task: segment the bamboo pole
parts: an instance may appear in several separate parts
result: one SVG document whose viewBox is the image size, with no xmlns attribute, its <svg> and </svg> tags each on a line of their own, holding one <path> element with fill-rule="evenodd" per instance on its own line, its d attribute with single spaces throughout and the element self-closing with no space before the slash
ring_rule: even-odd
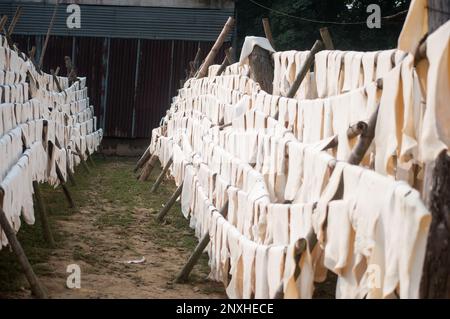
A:
<svg viewBox="0 0 450 319">
<path fill-rule="evenodd" d="M 33 181 L 33 185 L 34 193 L 39 209 L 39 213 L 43 232 L 45 240 L 46 240 L 50 247 L 54 247 L 55 243 L 49 223 L 48 218 L 47 210 L 45 202 L 42 196 L 41 191 L 39 185 L 37 181 Z"/>
<path fill-rule="evenodd" d="M 69 190 L 66 185 L 63 175 L 58 165 L 58 164 L 55 163 L 56 167 L 55 167 L 57 175 L 66 198 L 69 204 L 70 208 L 74 208 L 75 206 L 72 196 Z"/>
<path fill-rule="evenodd" d="M 30 285 L 31 290 L 34 296 L 40 299 L 47 299 L 47 295 L 33 270 L 29 261 L 19 241 L 18 240 L 15 232 L 11 226 L 5 213 L 0 204 L 0 225 L 2 230 L 5 234 L 7 238 L 12 250 L 16 256 L 21 267 Z M 4 194 L 3 190 L 0 190 L 0 197 L 2 203 L 3 201 Z"/>
<path fill-rule="evenodd" d="M 168 201 L 161 210 L 157 216 L 157 220 L 158 222 L 162 222 L 164 218 L 170 210 L 171 208 L 175 203 L 178 198 L 181 194 L 182 193 L 183 183 L 181 183 L 178 187 L 174 193 Z"/>
<path fill-rule="evenodd" d="M 87 151 L 87 158 L 92 167 L 95 167 L 96 165 L 93 159 L 92 158 L 91 153 L 90 155 Z"/>
<path fill-rule="evenodd" d="M 139 181 L 146 181 L 150 175 L 158 159 L 159 158 L 155 155 L 152 155 L 143 168 L 139 177 L 138 176 Z"/>
<path fill-rule="evenodd" d="M 66 163 L 66 170 L 70 181 L 72 185 L 72 186 L 76 186 L 76 181 L 74 176 L 71 170 L 70 169 L 69 165 L 70 164 Z"/>
<path fill-rule="evenodd" d="M 8 37 L 11 37 L 12 34 L 19 19 L 21 15 L 22 11 L 22 7 L 20 6 L 18 6 L 16 10 L 15 14 L 11 23 L 8 29 L 7 33 Z"/>
<path fill-rule="evenodd" d="M 53 81 L 55 82 L 58 90 L 58 92 L 62 92 L 63 90 L 61 86 L 54 70 L 52 69 L 50 70 L 52 77 Z"/>
<path fill-rule="evenodd" d="M 55 5 L 53 13 L 48 30 L 46 36 L 42 51 L 39 62 L 39 69 L 42 69 L 43 62 L 49 39 L 51 31 L 53 27 L 54 21 L 57 12 L 58 4 L 58 0 Z"/>
<path fill-rule="evenodd" d="M 362 121 L 359 122 L 351 126 L 347 129 L 347 138 L 350 140 L 362 134 L 367 131 L 368 124 Z M 334 148 L 338 146 L 339 140 L 338 136 L 337 136 L 333 138 L 333 140 L 322 150 L 328 150 L 326 149 Z"/>
<path fill-rule="evenodd" d="M 159 187 L 169 169 L 173 162 L 173 157 L 171 157 L 164 167 L 157 179 L 153 185 L 150 191 L 151 193 L 155 193 Z"/>
<path fill-rule="evenodd" d="M 276 50 L 275 47 L 272 33 L 269 20 L 268 18 L 263 18 L 262 21 L 264 30 L 266 37 L 274 50 Z"/>
<path fill-rule="evenodd" d="M 231 31 L 234 25 L 234 18 L 230 17 L 229 17 L 220 34 L 208 55 L 207 56 L 199 71 L 197 75 L 197 79 L 205 77 L 207 75 L 209 66 L 213 63 L 216 56 L 224 42 L 227 36 Z"/>
<path fill-rule="evenodd" d="M 348 160 L 348 163 L 354 165 L 359 165 L 371 144 L 374 138 L 375 134 L 375 128 L 377 123 L 377 119 L 378 115 L 379 105 L 378 105 L 375 112 L 371 116 L 368 122 L 366 130 L 362 132 L 357 144 L 353 149 Z"/>
<path fill-rule="evenodd" d="M 3 30 L 6 23 L 8 19 L 9 18 L 5 15 L 3 15 L 0 21 L 0 30 Z"/>
<path fill-rule="evenodd" d="M 293 98 L 298 90 L 298 89 L 303 81 L 307 73 L 310 69 L 315 59 L 315 54 L 316 54 L 324 49 L 324 45 L 322 41 L 318 40 L 314 43 L 314 44 L 310 51 L 307 58 L 299 72 L 287 95 L 288 98 Z"/>
<path fill-rule="evenodd" d="M 320 31 L 321 37 L 323 41 L 325 49 L 328 50 L 334 50 L 334 45 L 331 36 L 327 27 L 324 27 L 320 29 Z"/>
<path fill-rule="evenodd" d="M 78 156 L 79 156 L 81 163 L 86 172 L 89 174 L 91 173 L 89 167 L 87 165 L 83 155 L 78 146 L 76 144 L 75 148 L 76 146 L 76 151 Z"/>
<path fill-rule="evenodd" d="M 138 161 L 133 171 L 135 173 L 146 163 L 151 156 L 150 150 L 150 146 L 149 146 L 141 157 Z"/>
<path fill-rule="evenodd" d="M 219 69 L 216 74 L 216 76 L 220 76 L 225 70 L 230 64 L 231 66 L 232 61 L 231 56 L 231 52 L 232 48 L 227 48 L 229 49 L 225 50 L 225 55 L 226 55 Z"/>
<path fill-rule="evenodd" d="M 187 281 L 190 274 L 193 268 L 197 263 L 203 252 L 209 243 L 210 239 L 209 233 L 206 233 L 197 245 L 192 254 L 180 272 L 175 279 L 175 283 L 182 283 Z M 220 214 L 225 217 L 228 209 L 228 200 L 219 211 Z"/>
</svg>

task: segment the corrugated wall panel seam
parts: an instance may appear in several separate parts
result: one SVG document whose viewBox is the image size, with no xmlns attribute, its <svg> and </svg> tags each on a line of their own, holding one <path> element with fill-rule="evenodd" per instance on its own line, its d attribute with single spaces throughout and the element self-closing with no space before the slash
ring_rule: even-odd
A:
<svg viewBox="0 0 450 319">
<path fill-rule="evenodd" d="M 65 10 L 66 5 L 59 5 L 52 33 L 56 35 L 67 36 L 77 36 L 158 39 L 177 39 L 211 41 L 216 39 L 228 17 L 234 15 L 234 10 L 169 8 L 153 7 L 129 7 L 97 6 L 93 5 L 81 6 L 81 29 L 68 29 L 66 25 L 66 19 L 68 15 Z M 55 6 L 41 3 L 27 3 L 22 5 L 23 9 L 22 16 L 15 29 L 15 34 L 28 34 L 45 35 Z M 0 7 L 0 12 L 12 17 L 18 4 L 1 2 Z"/>
</svg>

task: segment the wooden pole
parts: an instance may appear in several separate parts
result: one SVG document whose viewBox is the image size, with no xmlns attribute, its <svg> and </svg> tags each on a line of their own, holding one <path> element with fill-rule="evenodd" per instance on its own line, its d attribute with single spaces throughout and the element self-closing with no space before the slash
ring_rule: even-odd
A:
<svg viewBox="0 0 450 319">
<path fill-rule="evenodd" d="M 231 57 L 231 53 L 232 48 L 227 48 L 229 49 L 225 50 L 226 55 L 219 69 L 216 74 L 216 76 L 220 76 L 225 70 L 232 62 Z"/>
<path fill-rule="evenodd" d="M 46 36 L 42 51 L 39 62 L 39 69 L 42 69 L 43 62 L 45 54 L 49 39 L 51 31 L 53 27 L 54 21 L 57 12 L 58 4 L 58 0 L 55 5 L 53 13 L 48 30 Z"/>
<path fill-rule="evenodd" d="M 331 36 L 327 27 L 325 27 L 320 29 L 320 34 L 326 50 L 334 50 L 334 45 Z"/>
<path fill-rule="evenodd" d="M 39 213 L 42 226 L 42 228 L 45 240 L 46 240 L 50 247 L 54 247 L 55 243 L 51 230 L 48 219 L 48 217 L 46 205 L 42 196 L 41 191 L 39 185 L 37 181 L 33 181 L 33 185 L 34 193 L 39 209 Z"/>
<path fill-rule="evenodd" d="M 173 157 L 171 157 L 158 177 L 156 181 L 152 187 L 150 192 L 153 193 L 155 193 L 159 187 L 169 169 L 173 162 Z"/>
<path fill-rule="evenodd" d="M 95 167 L 96 165 L 92 158 L 91 154 L 87 153 L 87 158 L 92 167 Z"/>
<path fill-rule="evenodd" d="M 181 183 L 178 187 L 174 193 L 168 201 L 161 210 L 157 216 L 157 220 L 158 222 L 162 222 L 164 218 L 167 214 L 171 208 L 175 203 L 178 198 L 181 194 L 182 193 L 183 183 Z"/>
<path fill-rule="evenodd" d="M 198 79 L 201 78 L 205 77 L 207 75 L 209 66 L 213 63 L 216 56 L 224 42 L 226 38 L 231 31 L 234 25 L 234 18 L 230 17 L 229 18 L 212 48 L 201 67 L 197 76 Z"/>
<path fill-rule="evenodd" d="M 348 160 L 348 163 L 354 165 L 359 165 L 364 157 L 374 138 L 375 134 L 375 128 L 377 123 L 377 119 L 378 115 L 379 105 L 378 105 L 375 112 L 371 116 L 368 122 L 366 130 L 362 132 L 357 144 L 353 149 Z"/>
<path fill-rule="evenodd" d="M 63 175 L 58 165 L 58 164 L 55 163 L 56 167 L 55 167 L 57 175 L 66 198 L 69 204 L 70 208 L 74 208 L 75 206 L 73 199 L 69 190 L 66 185 Z"/>
<path fill-rule="evenodd" d="M 133 171 L 135 173 L 146 163 L 151 156 L 150 150 L 150 146 L 149 146 L 141 157 L 138 161 Z"/>
<path fill-rule="evenodd" d="M 318 40 L 314 43 L 314 44 L 306 60 L 302 66 L 298 74 L 287 95 L 288 98 L 293 98 L 298 90 L 298 89 L 303 81 L 307 73 L 310 69 L 315 59 L 315 54 L 316 54 L 324 49 L 324 45 L 322 41 Z"/>
<path fill-rule="evenodd" d="M 76 181 L 72 172 L 70 169 L 69 165 L 70 164 L 66 163 L 66 170 L 70 181 L 72 185 L 72 186 L 76 186 Z"/>
<path fill-rule="evenodd" d="M 150 175 L 158 159 L 159 158 L 155 155 L 152 155 L 143 168 L 141 173 L 139 177 L 138 176 L 139 181 L 146 181 Z"/>
<path fill-rule="evenodd" d="M 81 163 L 83 167 L 88 174 L 90 174 L 90 170 L 86 163 L 86 160 L 85 162 L 84 157 L 78 146 L 76 144 L 76 150 L 77 154 L 80 158 Z"/>
<path fill-rule="evenodd" d="M 270 43 L 273 49 L 276 50 L 275 47 L 272 33 L 269 20 L 268 18 L 263 18 L 262 21 L 265 34 L 266 37 Z"/>
<path fill-rule="evenodd" d="M 420 293 L 420 298 L 450 298 L 450 192 L 450 158 L 444 150 L 434 162 L 425 164 L 425 177 L 423 190 L 425 202 L 431 214 L 432 218 L 428 236 L 426 252 L 421 282 Z M 439 0 L 428 0 L 428 23 L 429 35 L 449 20 L 450 16 L 450 2 Z"/>
<path fill-rule="evenodd" d="M 201 62 L 201 50 L 200 46 L 199 46 L 196 54 L 194 60 L 190 62 L 190 71 L 188 75 L 188 78 L 190 78 L 194 77 L 200 66 Z"/>
<path fill-rule="evenodd" d="M 9 18 L 5 15 L 3 15 L 0 21 L 0 30 L 3 30 L 6 23 L 8 19 Z"/>
<path fill-rule="evenodd" d="M 205 234 L 197 245 L 189 259 L 175 279 L 175 283 L 182 283 L 187 281 L 190 274 L 193 268 L 198 261 L 210 241 L 209 233 Z M 224 205 L 219 212 L 222 216 L 226 216 L 226 213 L 228 209 L 228 200 Z"/>
<path fill-rule="evenodd" d="M 30 285 L 31 290 L 34 295 L 38 298 L 43 299 L 47 299 L 47 295 L 45 291 L 41 285 L 29 262 L 21 245 L 16 236 L 15 232 L 11 226 L 6 215 L 1 206 L 0 207 L 0 224 L 1 228 L 5 234 L 12 249 L 17 258 L 20 265 Z M 3 190 L 0 190 L 0 197 L 2 203 L 4 194 Z"/>
<path fill-rule="evenodd" d="M 359 122 L 351 126 L 347 129 L 347 138 L 350 140 L 362 134 L 367 131 L 368 125 L 368 124 L 362 121 Z M 323 150 L 327 150 L 328 149 L 337 147 L 339 143 L 339 139 L 337 135 Z"/>
<path fill-rule="evenodd" d="M 63 90 L 61 86 L 54 70 L 52 69 L 50 70 L 52 77 L 53 81 L 55 82 L 58 90 L 58 92 L 62 92 Z"/>
<path fill-rule="evenodd" d="M 21 15 L 22 11 L 22 7 L 20 6 L 18 6 L 16 10 L 15 14 L 11 23 L 8 29 L 7 33 L 10 38 L 12 34 L 19 19 Z"/>
</svg>

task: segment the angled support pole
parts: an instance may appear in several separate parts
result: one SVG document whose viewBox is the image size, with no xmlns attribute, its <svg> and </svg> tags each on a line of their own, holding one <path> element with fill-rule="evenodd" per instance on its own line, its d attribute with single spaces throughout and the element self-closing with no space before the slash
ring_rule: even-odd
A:
<svg viewBox="0 0 450 319">
<path fill-rule="evenodd" d="M 6 215 L 1 206 L 0 207 L 0 225 L 2 230 L 5 234 L 7 238 L 12 250 L 16 256 L 21 267 L 30 285 L 31 290 L 34 296 L 40 299 L 46 299 L 48 298 L 47 294 L 43 288 L 32 268 L 30 263 L 21 245 L 17 238 L 16 234 L 14 230 L 11 226 Z M 4 194 L 3 190 L 0 190 L 0 197 L 2 203 L 3 201 Z"/>
<path fill-rule="evenodd" d="M 173 162 L 173 157 L 171 157 L 164 167 L 157 179 L 153 185 L 150 191 L 151 193 L 155 193 L 159 187 L 168 171 Z"/>
<path fill-rule="evenodd" d="M 53 235 L 50 226 L 48 218 L 47 208 L 43 197 L 42 196 L 41 191 L 39 185 L 37 181 L 33 181 L 33 187 L 34 193 L 39 209 L 39 214 L 41 222 L 43 232 L 45 240 L 46 240 L 50 247 L 54 247 L 55 243 Z"/>
<path fill-rule="evenodd" d="M 180 283 L 187 282 L 190 274 L 193 268 L 197 263 L 210 241 L 209 233 L 205 234 L 197 245 L 192 254 L 180 272 L 175 279 L 174 283 Z M 225 217 L 228 210 L 228 200 L 219 211 L 220 214 Z"/>
</svg>

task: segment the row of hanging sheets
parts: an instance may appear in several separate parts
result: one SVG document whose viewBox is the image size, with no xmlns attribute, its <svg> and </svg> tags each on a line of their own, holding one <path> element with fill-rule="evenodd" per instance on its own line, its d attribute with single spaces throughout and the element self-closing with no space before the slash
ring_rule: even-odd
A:
<svg viewBox="0 0 450 319">
<path fill-rule="evenodd" d="M 405 183 L 392 181 L 373 172 L 339 162 L 331 175 L 330 166 L 336 161 L 331 155 L 319 150 L 328 143 L 321 142 L 314 145 L 301 144 L 288 130 L 272 129 L 243 132 L 211 130 L 211 122 L 205 121 L 201 114 L 194 114 L 177 114 L 168 122 L 168 137 L 173 127 L 185 129 L 190 126 L 198 129 L 193 131 L 191 138 L 186 134 L 179 135 L 180 140 L 160 139 L 159 144 L 169 143 L 165 149 L 173 150 L 174 166 L 172 172 L 178 185 L 184 181 L 181 199 L 182 210 L 199 237 L 208 232 L 213 240 L 207 251 L 210 255 L 211 279 L 223 281 L 231 298 L 266 298 L 273 297 L 280 284 L 284 282 L 285 298 L 311 298 L 314 290 L 314 281 L 323 281 L 326 277 L 326 268 L 338 273 L 343 266 L 358 267 L 362 280 L 357 286 L 346 271 L 339 275 L 337 297 L 350 298 L 375 297 L 389 297 L 397 286 L 407 291 L 402 291 L 401 297 L 413 297 L 417 287 L 409 275 L 400 281 L 399 274 L 421 267 L 420 257 L 410 257 L 424 249 L 423 244 L 426 237 L 427 213 L 420 201 L 419 194 Z M 384 253 L 383 249 L 366 252 L 370 249 L 362 244 L 355 253 L 349 251 L 352 234 L 343 232 L 338 239 L 347 241 L 347 250 L 332 245 L 336 242 L 326 241 L 301 260 L 302 273 L 298 280 L 294 280 L 294 246 L 298 238 L 305 237 L 314 224 L 318 233 L 323 232 L 323 217 L 329 206 L 340 210 L 354 200 L 360 204 L 351 211 L 357 224 L 379 218 L 376 211 L 383 207 L 388 214 L 392 208 L 381 202 L 376 206 L 363 206 L 365 197 L 370 190 L 365 187 L 367 180 L 384 191 L 388 185 L 392 191 L 387 191 L 386 198 L 395 197 L 397 205 L 394 211 L 405 205 L 411 209 L 403 213 L 414 216 L 419 224 L 425 223 L 410 247 L 392 247 L 392 237 L 386 236 L 376 237 L 376 233 L 356 226 L 357 237 L 369 237 L 393 250 L 396 255 L 403 252 L 404 256 L 390 255 L 390 261 L 395 264 L 401 258 L 412 263 L 400 269 L 377 258 Z M 385 278 L 387 288 L 373 290 L 367 281 L 374 261 L 380 264 L 381 270 L 390 269 L 390 274 Z M 247 141 L 246 134 L 255 142 L 254 162 L 248 162 L 231 155 Z M 347 188 L 342 200 L 331 200 L 344 171 L 347 175 L 344 183 Z M 268 157 L 257 151 L 266 145 L 268 140 L 274 145 L 282 145 L 278 150 L 270 151 Z M 410 236 L 414 239 L 407 228 L 398 235 L 398 224 L 386 231 L 389 235 Z M 329 219 L 327 231 L 341 227 L 343 219 Z M 226 219 L 222 217 L 217 211 L 227 199 L 229 203 Z M 341 265 L 351 254 L 360 260 L 357 265 Z M 296 156 L 285 158 L 284 149 L 287 144 Z M 292 204 L 283 204 L 287 196 L 293 196 Z M 340 265 L 331 268 L 333 258 L 339 259 Z M 190 143 L 190 139 L 202 141 L 195 147 Z M 289 162 L 293 169 L 286 172 Z M 390 226 L 389 217 L 383 216 Z M 275 154 L 275 159 L 269 156 Z M 381 177 L 379 182 L 375 177 Z"/>
<path fill-rule="evenodd" d="M 21 224 L 21 215 L 26 223 L 34 224 L 33 195 L 32 181 L 45 182 L 55 186 L 59 183 L 56 172 L 56 163 L 66 179 L 67 169 L 73 170 L 80 160 L 74 152 L 78 148 L 83 154 L 92 153 L 96 150 L 102 139 L 102 131 L 97 129 L 93 109 L 87 97 L 86 79 L 83 78 L 69 87 L 67 77 L 57 77 L 64 91 L 57 94 L 57 87 L 51 75 L 38 72 L 24 54 L 10 49 L 4 37 L 0 37 L 0 87 L 1 93 L 0 116 L 0 186 L 4 193 L 4 197 L 0 199 L 0 204 L 13 228 L 18 231 Z M 4 232 L 0 229 L 1 248 L 9 243 Z"/>
<path fill-rule="evenodd" d="M 258 156 L 246 157 L 263 175 L 265 184 L 269 194 L 270 203 L 278 205 L 275 210 L 278 222 L 261 223 L 254 210 L 255 201 L 246 204 L 245 195 L 241 195 L 243 213 L 230 216 L 244 216 L 253 215 L 253 224 L 245 218 L 233 226 L 246 232 L 233 254 L 233 242 L 221 242 L 221 248 L 209 249 L 210 254 L 217 253 L 210 261 L 212 267 L 231 265 L 231 282 L 228 272 L 219 272 L 219 276 L 211 275 L 229 284 L 227 291 L 231 297 L 274 296 L 261 293 L 260 287 L 269 282 L 273 293 L 275 288 L 274 281 L 285 280 L 285 296 L 307 297 L 311 294 L 311 281 L 324 279 L 323 268 L 331 270 L 338 275 L 337 297 L 356 298 L 367 297 L 374 298 L 398 296 L 403 297 L 417 297 L 426 238 L 430 217 L 422 203 L 419 194 L 406 183 L 361 167 L 351 166 L 339 161 L 331 166 L 335 168 L 329 178 L 325 172 L 335 160 L 330 154 L 318 151 L 325 144 L 326 140 L 313 146 L 303 143 L 286 142 L 286 136 L 278 140 L 272 132 L 265 139 L 258 135 L 254 144 Z M 313 269 L 312 274 L 304 270 L 297 282 L 292 282 L 292 277 L 286 276 L 292 268 L 292 260 L 287 253 L 293 251 L 284 247 L 284 262 L 277 263 L 283 271 L 274 272 L 273 266 L 268 274 L 258 266 L 271 263 L 252 262 L 252 251 L 246 243 L 252 242 L 259 248 L 258 242 L 254 242 L 255 234 L 262 234 L 261 227 L 253 228 L 256 224 L 270 230 L 258 239 L 275 238 L 276 243 L 287 243 L 287 234 L 295 233 L 294 229 L 308 225 L 308 218 L 320 241 L 318 262 L 312 262 L 313 268 L 303 265 L 302 269 Z M 227 129 L 234 136 L 229 143 L 229 157 L 234 152 L 240 156 L 249 144 L 243 141 L 255 140 L 254 128 L 246 126 L 243 136 L 242 127 Z M 224 194 L 224 183 L 216 174 L 214 191 L 205 186 L 187 188 L 193 190 L 206 188 L 212 203 L 217 200 L 214 195 L 219 197 L 218 205 L 207 206 L 215 212 L 223 201 L 217 194 Z M 386 74 L 385 79 L 393 78 L 392 82 L 400 83 L 395 72 L 406 74 L 402 81 L 404 83 L 412 69 L 411 57 L 406 57 L 404 61 Z M 175 159 L 174 170 L 178 180 L 192 181 L 188 173 L 189 169 L 181 169 L 177 144 L 171 141 Z M 212 225 L 207 219 L 201 226 L 208 225 L 212 237 L 224 220 L 214 214 L 220 222 Z M 385 89 L 377 95 L 380 101 L 387 100 L 392 93 L 401 88 Z M 217 132 L 217 128 L 211 131 L 211 123 L 207 123 L 200 135 L 204 140 L 209 132 Z M 182 145 L 190 157 L 189 137 L 184 137 Z M 217 163 L 233 162 L 228 158 L 213 162 L 207 167 L 217 167 Z M 342 194 L 336 199 L 336 188 L 342 182 L 344 186 Z M 197 178 L 203 181 L 202 185 L 213 185 L 210 178 Z M 268 150 L 272 159 L 264 161 L 264 150 Z M 436 75 L 428 72 L 428 81 L 435 82 Z M 375 200 L 370 198 L 374 191 L 383 195 Z M 182 118 L 178 125 L 185 128 L 187 121 Z M 206 209 L 197 204 L 197 211 L 205 213 Z M 282 204 L 288 198 L 292 198 L 292 204 Z M 286 123 L 273 128 L 279 131 Z M 403 101 L 402 109 L 409 107 Z M 391 114 L 397 111 L 391 105 Z M 435 59 L 436 63 L 442 63 L 442 59 Z M 427 102 L 434 98 L 428 94 Z M 253 260 L 259 260 L 256 252 Z M 283 164 L 283 155 L 288 158 Z M 261 159 L 252 162 L 249 158 Z M 206 219 L 196 217 L 194 221 Z M 282 272 L 283 276 L 272 276 Z M 270 167 L 264 169 L 264 162 Z M 433 52 L 429 52 L 429 60 L 432 56 Z M 196 173 L 201 177 L 206 173 Z M 248 233 L 248 229 L 253 229 L 253 233 Z M 241 256 L 236 259 L 228 256 Z M 251 267 L 244 270 L 245 264 Z M 193 125 L 200 128 L 201 123 Z M 198 202 L 190 200 L 191 205 Z M 387 108 L 390 102 L 384 102 Z M 295 234 L 288 243 L 295 239 Z M 401 89 L 406 90 L 403 83 Z M 296 220 L 301 222 L 288 223 Z M 209 162 L 204 158 L 204 164 Z M 222 264 L 216 262 L 221 259 Z"/>
<path fill-rule="evenodd" d="M 187 129 L 188 135 L 191 130 L 188 128 L 192 127 L 197 128 L 203 127 L 204 129 L 198 132 L 200 133 L 195 136 L 197 137 L 193 137 L 191 138 L 195 141 L 201 141 L 204 136 L 210 131 L 212 124 L 211 122 L 206 120 L 203 117 L 203 125 L 200 124 L 202 123 L 197 123 L 190 125 L 188 119 L 189 121 L 189 116 L 193 116 L 190 113 L 186 118 L 183 113 L 182 115 L 181 113 L 181 118 L 179 119 L 179 123 L 178 127 L 184 127 Z M 173 142 L 169 143 L 167 147 L 161 147 L 167 151 L 168 150 L 173 150 L 173 154 L 167 154 L 162 157 L 166 159 L 166 162 L 168 158 L 173 155 L 175 164 L 174 165 L 176 168 L 178 165 L 179 162 L 180 164 L 179 156 L 175 155 L 180 153 L 176 151 L 178 149 L 177 148 Z M 178 184 L 183 178 L 184 177 L 184 181 L 188 181 L 192 180 L 187 176 L 182 176 L 184 175 L 182 174 L 176 174 L 174 175 L 179 177 L 175 179 Z M 168 136 L 174 136 L 173 131 L 171 123 L 169 123 L 167 133 L 168 131 Z M 187 185 L 190 185 L 185 187 L 184 191 L 192 189 L 197 189 L 196 187 L 192 187 L 188 182 Z M 200 112 L 196 112 L 195 115 L 197 115 L 200 119 L 202 114 L 201 112 Z M 221 189 L 222 191 L 218 191 L 218 194 L 224 193 L 223 192 L 223 188 L 218 187 L 218 189 Z M 270 163 L 268 164 L 276 162 L 272 160 L 270 161 L 266 161 L 266 165 L 268 163 Z M 181 110 L 185 111 L 186 107 L 182 108 L 177 108 L 177 110 Z M 165 143 L 161 143 L 165 140 L 161 139 L 160 138 L 160 143 L 164 144 Z M 190 150 L 190 148 L 188 147 L 184 147 L 184 149 Z M 189 145 L 189 143 L 186 143 L 186 138 L 184 144 L 185 145 Z M 247 149 L 247 146 L 238 149 Z M 236 214 L 239 216 L 243 216 L 242 212 L 241 214 Z M 276 285 L 273 285 L 273 289 L 276 289 Z M 220 204 L 217 204 L 216 207 L 220 207 Z M 242 210 L 243 205 L 241 204 L 240 206 Z M 193 218 L 191 222 L 197 219 Z M 288 232 L 280 232 L 283 233 L 288 234 Z M 194 143 L 194 145 L 198 145 L 198 143 Z M 191 153 L 187 150 L 187 154 Z M 200 224 L 197 224 L 197 232 L 198 230 L 198 225 Z M 270 271 L 271 275 L 274 272 Z M 211 189 L 210 188 L 209 193 L 211 193 Z M 247 140 L 245 138 L 241 140 Z M 272 154 L 276 154 L 274 151 Z M 210 195 L 209 198 L 213 198 Z M 277 207 L 277 210 L 281 208 Z M 202 221 L 202 218 L 198 219 Z M 239 294 L 238 294 L 234 296 L 239 296 Z M 241 223 L 240 222 L 242 228 L 242 221 Z M 219 163 L 222 161 L 218 161 Z M 221 162 L 225 162 L 227 161 L 223 161 Z M 170 139 L 167 140 L 171 141 Z M 164 160 L 161 161 L 165 162 Z M 270 222 L 269 225 L 271 224 Z"/>
</svg>

